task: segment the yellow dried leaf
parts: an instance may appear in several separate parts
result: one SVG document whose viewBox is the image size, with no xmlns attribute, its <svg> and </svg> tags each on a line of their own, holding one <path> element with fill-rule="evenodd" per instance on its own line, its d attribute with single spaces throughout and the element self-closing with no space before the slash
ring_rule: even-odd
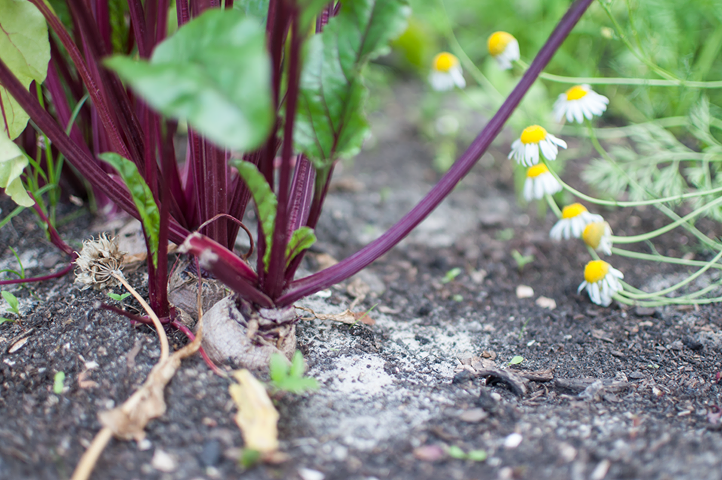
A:
<svg viewBox="0 0 722 480">
<path fill-rule="evenodd" d="M 239 410 L 235 417 L 236 422 L 241 430 L 247 448 L 263 453 L 275 452 L 278 448 L 278 436 L 277 425 L 279 416 L 264 387 L 248 370 L 244 369 L 233 373 L 234 378 L 240 383 L 230 385 L 229 390 L 232 398 Z"/>
</svg>

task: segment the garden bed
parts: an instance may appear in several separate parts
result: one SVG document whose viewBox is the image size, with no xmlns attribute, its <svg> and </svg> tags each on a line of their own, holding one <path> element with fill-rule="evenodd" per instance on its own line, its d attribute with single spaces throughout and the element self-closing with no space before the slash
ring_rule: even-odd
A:
<svg viewBox="0 0 722 480">
<path fill-rule="evenodd" d="M 301 396 L 287 394 L 277 398 L 281 445 L 288 461 L 243 470 L 237 461 L 244 442 L 233 420 L 235 409 L 228 393 L 229 381 L 214 375 L 197 355 L 185 362 L 166 390 L 168 413 L 147 425 L 147 442 L 112 441 L 102 456 L 92 478 L 405 479 L 609 479 L 722 479 L 722 432 L 715 430 L 714 405 L 722 404 L 719 380 L 722 320 L 718 307 L 642 309 L 596 306 L 577 290 L 588 255 L 579 242 L 556 243 L 547 238 L 554 216 L 538 217 L 536 208 L 518 206 L 507 158 L 510 135 L 483 159 L 432 216 L 397 247 L 352 280 L 297 303 L 320 314 L 343 312 L 360 291 L 368 292 L 356 311 L 371 310 L 365 320 L 354 325 L 307 319 L 298 324 L 299 346 L 321 390 Z M 0 413 L 0 478 L 69 478 L 83 451 L 100 427 L 96 413 L 122 403 L 141 384 L 160 355 L 156 333 L 145 327 L 131 327 L 126 319 L 95 307 L 104 294 L 79 290 L 69 276 L 13 292 L 22 300 L 23 321 L 0 326 Z M 424 144 L 402 106 L 418 104 L 418 88 L 400 89 L 374 120 L 375 145 L 338 172 L 317 231 L 319 240 L 308 257 L 306 272 L 354 252 L 403 216 L 436 181 L 429 146 Z M 2 269 L 14 264 L 8 244 L 20 251 L 30 274 L 39 274 L 63 261 L 27 214 L 0 230 Z M 656 288 L 685 271 L 616 257 L 613 263 L 633 286 Z M 633 212 L 603 212 L 616 233 L 636 234 L 665 222 L 651 209 Z M 673 232 L 656 244 L 661 253 L 680 255 L 692 247 L 682 233 Z M 94 233 L 86 217 L 60 231 L 66 238 L 78 241 Z M 487 452 L 485 462 L 438 456 L 450 447 Z M 520 271 L 510 252 L 514 250 L 535 258 Z M 64 393 L 52 393 L 55 372 L 66 372 Z M 142 269 L 128 276 L 143 291 Z M 175 350 L 186 341 L 177 331 L 170 339 Z M 520 285 L 531 287 L 533 294 L 519 299 Z M 445 284 L 451 269 L 460 268 L 463 272 Z M 519 365 L 507 366 L 514 356 L 524 357 Z M 3 212 L 12 206 L 3 198 Z"/>
</svg>

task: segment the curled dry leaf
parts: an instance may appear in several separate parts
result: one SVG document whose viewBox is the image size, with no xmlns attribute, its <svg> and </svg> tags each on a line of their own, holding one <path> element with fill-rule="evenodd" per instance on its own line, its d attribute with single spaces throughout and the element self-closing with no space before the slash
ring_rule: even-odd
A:
<svg viewBox="0 0 722 480">
<path fill-rule="evenodd" d="M 337 314 L 318 314 L 309 308 L 301 307 L 295 307 L 313 315 L 313 318 L 320 320 L 326 320 L 335 321 L 347 324 L 355 324 L 359 322 L 371 326 L 377 323 L 368 314 L 368 312 L 353 312 L 349 309 Z"/>
<path fill-rule="evenodd" d="M 234 378 L 240 383 L 230 385 L 229 392 L 238 409 L 235 420 L 241 430 L 246 448 L 265 454 L 275 452 L 278 448 L 278 437 L 277 424 L 279 416 L 263 385 L 247 370 L 243 369 L 233 373 Z"/>
</svg>

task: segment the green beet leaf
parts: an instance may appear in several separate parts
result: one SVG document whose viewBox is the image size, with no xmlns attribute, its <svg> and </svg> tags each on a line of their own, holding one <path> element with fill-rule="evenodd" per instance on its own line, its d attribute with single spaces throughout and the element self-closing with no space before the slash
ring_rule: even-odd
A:
<svg viewBox="0 0 722 480">
<path fill-rule="evenodd" d="M 312 228 L 305 226 L 303 226 L 293 232 L 291 237 L 287 245 L 286 254 L 286 267 L 292 259 L 304 250 L 306 250 L 316 242 L 316 237 Z"/>
<path fill-rule="evenodd" d="M 50 48 L 47 27 L 44 17 L 36 7 L 26 0 L 0 0 L 0 58 L 15 75 L 26 89 L 34 79 L 39 85 L 45 80 L 50 56 Z M 12 97 L 6 89 L 0 85 L 0 98 L 2 102 L 5 118 L 0 118 L 0 134 L 6 131 L 10 139 L 15 139 L 26 127 L 29 117 Z M 8 130 L 3 120 L 7 121 Z"/>
<path fill-rule="evenodd" d="M 0 129 L 0 188 L 5 189 L 5 193 L 17 204 L 26 207 L 30 207 L 34 205 L 34 201 L 27 193 L 24 188 L 20 177 L 24 169 L 28 164 L 28 160 L 18 146 L 8 138 L 6 132 Z"/>
<path fill-rule="evenodd" d="M 153 265 L 157 267 L 158 256 L 160 221 L 160 212 L 150 189 L 138 171 L 136 165 L 131 161 L 113 152 L 107 152 L 99 155 L 100 159 L 110 164 L 113 168 L 117 170 L 129 190 L 140 216 L 146 236 L 148 240 L 152 256 Z"/>
<path fill-rule="evenodd" d="M 339 14 L 331 19 L 322 34 L 314 36 L 308 43 L 308 49 L 302 75 L 294 138 L 297 149 L 306 154 L 318 170 L 325 170 L 339 157 L 350 157 L 357 153 L 368 131 L 368 125 L 363 110 L 367 90 L 363 83 L 362 72 L 368 60 L 385 53 L 388 49 L 387 43 L 403 31 L 410 11 L 407 0 L 357 0 L 349 2 L 342 2 Z"/>
<path fill-rule="evenodd" d="M 155 109 L 167 116 L 187 121 L 197 131 L 221 147 L 247 152 L 260 146 L 269 134 L 273 118 L 270 84 L 270 63 L 265 46 L 265 32 L 257 20 L 249 18 L 239 11 L 211 9 L 189 22 L 156 48 L 149 62 L 133 60 L 123 56 L 115 56 L 105 61 L 106 66 L 112 69 Z"/>
<path fill-rule="evenodd" d="M 238 160 L 230 163 L 238 170 L 239 174 L 249 188 L 256 207 L 264 236 L 266 247 L 264 258 L 264 265 L 266 270 L 268 269 L 277 209 L 277 198 L 266 181 L 264 176 L 260 173 L 255 165 L 246 161 Z"/>
</svg>

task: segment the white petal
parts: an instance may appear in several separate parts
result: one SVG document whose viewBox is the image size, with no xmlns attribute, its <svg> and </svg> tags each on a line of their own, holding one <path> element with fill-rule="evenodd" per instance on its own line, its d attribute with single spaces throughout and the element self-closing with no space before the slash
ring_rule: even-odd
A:
<svg viewBox="0 0 722 480">
<path fill-rule="evenodd" d="M 462 71 L 460 66 L 452 68 L 449 72 L 450 76 L 453 82 L 457 87 L 461 89 L 465 88 L 466 84 Z"/>
<path fill-rule="evenodd" d="M 523 195 L 527 202 L 532 201 L 535 197 L 534 187 L 535 187 L 533 179 L 529 178 L 528 177 L 525 181 L 524 186 Z"/>
</svg>

